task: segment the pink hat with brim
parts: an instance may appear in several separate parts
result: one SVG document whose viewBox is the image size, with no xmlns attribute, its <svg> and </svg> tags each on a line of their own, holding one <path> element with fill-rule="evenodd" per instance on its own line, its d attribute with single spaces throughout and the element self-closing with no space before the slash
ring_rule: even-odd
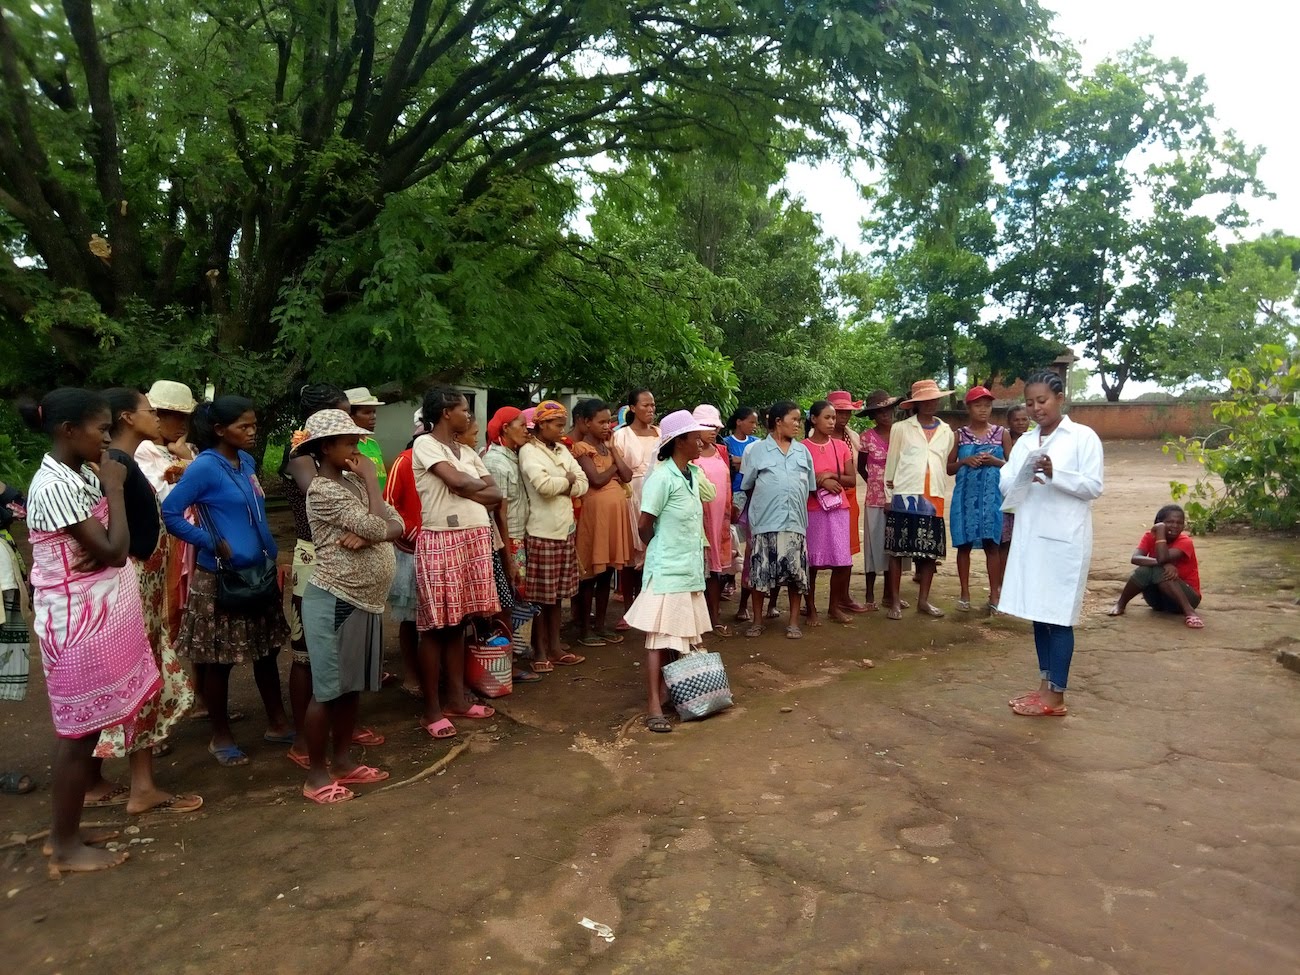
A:
<svg viewBox="0 0 1300 975">
<path fill-rule="evenodd" d="M 702 404 L 695 408 L 691 415 L 695 421 L 709 428 L 720 429 L 724 426 L 719 410 L 714 405 Z"/>
<path fill-rule="evenodd" d="M 849 392 L 842 390 L 837 390 L 827 394 L 826 401 L 838 411 L 855 411 L 860 409 L 864 406 L 862 401 L 855 401 Z"/>
<path fill-rule="evenodd" d="M 922 380 L 912 384 L 911 393 L 908 399 L 901 403 L 902 407 L 906 408 L 917 402 L 941 399 L 952 394 L 953 390 L 942 390 L 934 380 Z"/>
</svg>

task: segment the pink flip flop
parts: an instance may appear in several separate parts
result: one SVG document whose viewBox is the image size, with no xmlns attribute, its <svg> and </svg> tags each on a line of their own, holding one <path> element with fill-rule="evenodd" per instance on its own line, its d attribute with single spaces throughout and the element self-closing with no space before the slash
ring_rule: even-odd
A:
<svg viewBox="0 0 1300 975">
<path fill-rule="evenodd" d="M 435 722 L 422 726 L 430 736 L 436 739 L 445 739 L 457 736 L 457 731 L 452 723 L 446 719 L 446 717 Z"/>
<path fill-rule="evenodd" d="M 341 785 L 358 784 L 369 784 L 384 781 L 390 777 L 390 773 L 376 768 L 364 765 L 359 765 L 346 775 L 334 779 L 335 784 Z"/>
<path fill-rule="evenodd" d="M 1197 629 L 1204 628 L 1204 622 L 1197 614 L 1192 614 L 1185 617 L 1185 624 L 1188 628 Z"/>
<path fill-rule="evenodd" d="M 386 740 L 384 736 L 379 734 L 368 728 L 364 728 L 353 732 L 351 743 L 366 746 L 376 746 L 383 745 Z"/>
<path fill-rule="evenodd" d="M 475 704 L 462 712 L 455 712 L 444 709 L 444 714 L 452 717 L 474 719 L 485 719 L 493 717 L 496 713 L 494 708 L 480 704 Z"/>
<path fill-rule="evenodd" d="M 302 795 L 306 798 L 316 803 L 325 805 L 341 803 L 355 798 L 355 793 L 343 786 L 335 782 L 313 790 L 304 785 Z"/>
</svg>

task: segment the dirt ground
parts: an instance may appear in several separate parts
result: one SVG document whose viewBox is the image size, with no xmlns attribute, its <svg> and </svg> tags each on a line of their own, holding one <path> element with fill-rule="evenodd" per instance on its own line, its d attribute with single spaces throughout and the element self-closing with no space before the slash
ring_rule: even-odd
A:
<svg viewBox="0 0 1300 975">
<path fill-rule="evenodd" d="M 440 775 L 328 809 L 300 799 L 301 776 L 276 747 L 263 745 L 251 675 L 245 668 L 232 689 L 249 718 L 235 727 L 254 760 L 245 769 L 218 769 L 204 752 L 204 726 L 188 722 L 160 769 L 164 783 L 206 796 L 201 814 L 139 819 L 129 864 L 107 873 L 48 881 L 37 842 L 0 851 L 0 949 L 11 972 L 320 973 L 750 973 L 1287 973 L 1300 972 L 1300 677 L 1275 664 L 1274 651 L 1300 642 L 1300 554 L 1294 541 L 1232 536 L 1199 539 L 1207 628 L 1196 633 L 1137 604 L 1119 621 L 1106 616 L 1133 547 L 1179 470 L 1153 443 L 1108 445 L 1106 494 L 1096 507 L 1096 548 L 1065 720 L 1015 718 L 1005 701 L 1037 680 L 1027 624 L 952 613 L 942 621 L 865 616 L 851 628 L 826 624 L 798 644 L 770 634 L 720 643 L 738 702 L 727 714 L 654 737 L 639 726 L 641 686 L 636 643 L 593 651 L 586 666 L 563 670 L 502 700 L 498 719 L 461 724 L 470 747 Z M 0 797 L 0 840 L 47 826 L 50 725 L 39 678 L 24 704 L 0 708 L 0 767 L 31 770 L 43 787 L 28 797 Z M 364 702 L 366 721 L 390 739 L 365 757 L 405 779 L 449 752 L 417 729 L 412 702 L 393 688 Z M 951 562 L 937 583 L 939 605 L 951 608 L 957 592 Z M 609 944 L 578 924 L 584 916 L 611 926 L 617 939 Z M 127 824 L 125 815 L 89 814 L 88 821 Z"/>
</svg>

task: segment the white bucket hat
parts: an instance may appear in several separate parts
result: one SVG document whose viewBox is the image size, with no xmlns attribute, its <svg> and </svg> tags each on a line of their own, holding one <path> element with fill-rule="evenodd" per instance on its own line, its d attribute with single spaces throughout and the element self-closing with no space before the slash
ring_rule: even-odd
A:
<svg viewBox="0 0 1300 975">
<path fill-rule="evenodd" d="M 315 441 L 338 436 L 370 437 L 372 433 L 355 424 L 347 412 L 336 409 L 320 410 L 308 417 L 304 426 L 304 431 L 307 435 L 293 450 L 293 454 L 301 454 L 305 446 Z"/>
<path fill-rule="evenodd" d="M 688 410 L 678 410 L 663 418 L 660 422 L 659 427 L 661 435 L 659 441 L 660 450 L 666 444 L 678 437 L 691 432 L 700 432 L 714 428 L 707 424 L 701 423 Z"/>
<path fill-rule="evenodd" d="M 367 387 L 357 387 L 345 391 L 350 407 L 377 406 L 384 405 L 383 401 L 374 396 Z"/>
<path fill-rule="evenodd" d="M 146 395 L 153 409 L 186 414 L 192 414 L 198 405 L 189 387 L 178 381 L 158 380 L 151 387 Z"/>
</svg>

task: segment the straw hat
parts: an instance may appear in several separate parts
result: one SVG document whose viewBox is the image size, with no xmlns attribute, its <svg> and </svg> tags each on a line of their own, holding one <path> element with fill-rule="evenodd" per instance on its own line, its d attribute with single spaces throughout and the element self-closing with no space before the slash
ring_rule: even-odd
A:
<svg viewBox="0 0 1300 975">
<path fill-rule="evenodd" d="M 873 413 L 896 407 L 903 398 L 899 396 L 891 396 L 885 389 L 876 389 L 867 396 L 864 406 L 859 412 L 858 416 L 868 416 Z"/>
<path fill-rule="evenodd" d="M 186 414 L 192 414 L 197 405 L 191 390 L 187 385 L 176 381 L 158 380 L 151 387 L 146 395 L 153 409 Z"/>
<path fill-rule="evenodd" d="M 691 415 L 696 422 L 708 428 L 721 429 L 724 425 L 718 409 L 712 405 L 702 404 L 695 408 Z"/>
<path fill-rule="evenodd" d="M 293 450 L 294 455 L 302 453 L 305 446 L 316 441 L 338 436 L 370 437 L 371 432 L 356 425 L 346 411 L 335 409 L 328 409 L 316 412 L 307 418 L 304 430 L 306 436 Z"/>
<path fill-rule="evenodd" d="M 660 431 L 659 448 L 680 436 L 688 433 L 714 429 L 711 425 L 699 422 L 691 412 L 686 410 L 677 410 L 661 420 L 659 426 Z"/>
<path fill-rule="evenodd" d="M 827 394 L 826 401 L 838 411 L 855 411 L 860 409 L 864 406 L 862 401 L 855 401 L 849 392 L 842 390 L 836 390 Z"/>
<path fill-rule="evenodd" d="M 951 394 L 953 390 L 942 390 L 934 380 L 922 380 L 912 384 L 910 397 L 900 404 L 905 408 L 917 402 L 941 399 Z"/>
<path fill-rule="evenodd" d="M 352 408 L 384 405 L 382 400 L 375 397 L 367 387 L 357 387 L 345 391 L 345 395 L 349 402 L 349 406 Z"/>
</svg>

